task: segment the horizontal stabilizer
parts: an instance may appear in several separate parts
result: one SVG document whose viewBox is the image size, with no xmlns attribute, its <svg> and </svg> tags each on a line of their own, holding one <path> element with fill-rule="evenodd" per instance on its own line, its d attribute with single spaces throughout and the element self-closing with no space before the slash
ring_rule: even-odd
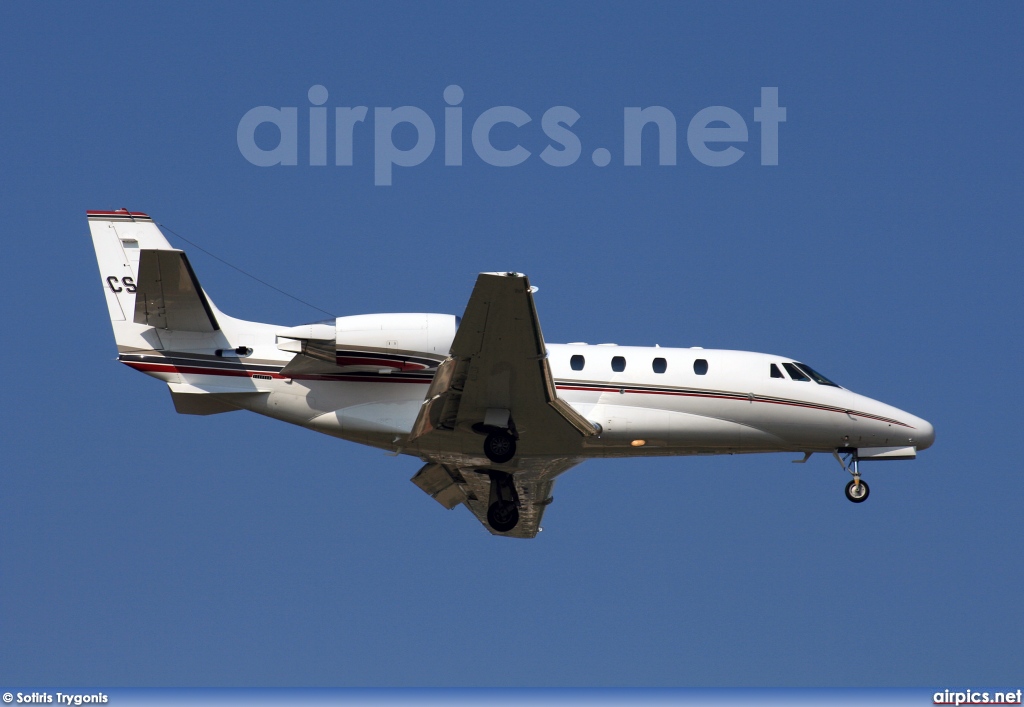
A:
<svg viewBox="0 0 1024 707">
<path fill-rule="evenodd" d="M 176 412 L 180 414 L 195 415 L 209 415 L 235 411 L 239 408 L 215 397 L 190 394 L 176 393 L 172 391 L 171 396 Z"/>
<path fill-rule="evenodd" d="M 252 385 L 250 379 L 241 378 L 237 380 L 244 381 L 236 385 L 197 385 L 189 383 L 167 383 L 173 393 L 188 394 L 267 394 L 269 391 L 259 389 Z"/>
<path fill-rule="evenodd" d="M 179 250 L 158 250 L 142 249 L 140 254 L 134 322 L 161 329 L 200 332 L 212 332 L 220 329 L 209 303 L 197 280 L 185 254 Z"/>
<path fill-rule="evenodd" d="M 268 394 L 268 391 L 262 391 L 252 387 L 240 387 L 195 385 L 183 383 L 167 383 L 176 410 L 179 414 L 202 415 L 208 415 L 234 411 L 240 408 L 228 401 L 227 395 L 243 395 Z"/>
</svg>

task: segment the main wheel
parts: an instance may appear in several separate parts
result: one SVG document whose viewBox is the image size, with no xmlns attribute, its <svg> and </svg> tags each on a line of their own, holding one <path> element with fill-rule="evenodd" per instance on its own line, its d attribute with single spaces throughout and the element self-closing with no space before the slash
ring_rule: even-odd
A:
<svg viewBox="0 0 1024 707">
<path fill-rule="evenodd" d="M 485 439 L 484 446 L 484 450 L 485 454 L 489 460 L 497 464 L 508 462 L 515 456 L 516 450 L 516 441 L 509 433 L 503 430 L 496 430 L 489 433 Z"/>
<path fill-rule="evenodd" d="M 845 495 L 851 502 L 858 503 L 865 501 L 869 497 L 870 490 L 867 484 L 864 480 L 860 480 L 858 484 L 855 480 L 851 480 L 845 488 Z"/>
<path fill-rule="evenodd" d="M 497 532 L 508 532 L 515 528 L 519 520 L 519 511 L 514 502 L 499 502 L 492 503 L 488 510 L 487 517 L 489 525 Z"/>
</svg>

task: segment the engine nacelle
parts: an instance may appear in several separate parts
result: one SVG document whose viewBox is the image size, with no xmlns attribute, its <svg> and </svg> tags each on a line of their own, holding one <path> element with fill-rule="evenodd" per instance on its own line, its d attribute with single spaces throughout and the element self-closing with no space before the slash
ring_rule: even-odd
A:
<svg viewBox="0 0 1024 707">
<path fill-rule="evenodd" d="M 459 318 L 453 315 L 426 313 L 388 313 L 339 317 L 334 322 L 328 321 L 294 327 L 278 332 L 278 348 L 324 359 L 330 350 L 334 349 L 336 366 L 348 370 L 361 370 L 368 371 L 388 368 L 405 371 L 427 370 L 434 367 L 448 355 L 456 332 Z"/>
<path fill-rule="evenodd" d="M 458 318 L 453 315 L 423 313 L 361 314 L 336 319 L 336 343 L 339 349 L 349 347 L 362 347 L 395 351 L 428 353 L 446 357 L 449 353 L 458 323 Z"/>
</svg>

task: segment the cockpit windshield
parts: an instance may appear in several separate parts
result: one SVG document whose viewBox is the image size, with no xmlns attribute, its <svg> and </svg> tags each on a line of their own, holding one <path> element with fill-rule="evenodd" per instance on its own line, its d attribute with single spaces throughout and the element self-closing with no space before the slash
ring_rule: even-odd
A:
<svg viewBox="0 0 1024 707">
<path fill-rule="evenodd" d="M 818 384 L 830 386 L 839 388 L 840 386 L 830 380 L 807 365 L 802 363 L 794 363 L 794 365 L 804 372 Z"/>
<path fill-rule="evenodd" d="M 785 362 L 782 364 L 792 380 L 796 381 L 809 382 L 810 380 L 794 363 Z"/>
</svg>

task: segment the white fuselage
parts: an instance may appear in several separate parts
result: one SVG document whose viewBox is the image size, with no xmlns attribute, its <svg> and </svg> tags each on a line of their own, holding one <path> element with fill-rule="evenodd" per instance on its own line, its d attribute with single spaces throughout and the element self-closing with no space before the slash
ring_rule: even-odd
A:
<svg viewBox="0 0 1024 707">
<path fill-rule="evenodd" d="M 677 455 L 789 451 L 825 452 L 846 448 L 913 446 L 921 450 L 931 444 L 934 434 L 930 423 L 896 408 L 839 387 L 790 378 L 782 365 L 794 359 L 766 354 L 725 350 L 573 344 L 548 344 L 548 359 L 559 396 L 601 431 L 560 454 L 569 457 Z M 237 406 L 349 440 L 430 459 L 431 451 L 406 442 L 434 372 L 430 362 L 443 359 L 454 335 L 456 318 L 443 315 L 368 315 L 337 319 L 339 361 L 352 363 L 335 375 L 280 373 L 293 354 L 282 350 L 281 327 L 232 319 L 218 312 L 223 330 L 209 335 L 160 333 L 163 350 L 122 352 L 121 361 L 170 383 L 219 392 Z M 419 317 L 438 319 L 411 334 L 373 324 L 374 318 Z M 237 346 L 253 350 L 248 356 L 214 355 Z M 389 352 L 392 359 L 421 362 L 401 370 L 388 364 Z M 382 358 L 383 364 L 359 357 L 362 349 Z M 772 363 L 784 377 L 771 377 Z M 466 449 L 467 462 L 480 453 Z M 244 395 L 244 391 L 265 391 L 265 395 Z M 417 349 L 405 347 L 416 340 Z"/>
</svg>

